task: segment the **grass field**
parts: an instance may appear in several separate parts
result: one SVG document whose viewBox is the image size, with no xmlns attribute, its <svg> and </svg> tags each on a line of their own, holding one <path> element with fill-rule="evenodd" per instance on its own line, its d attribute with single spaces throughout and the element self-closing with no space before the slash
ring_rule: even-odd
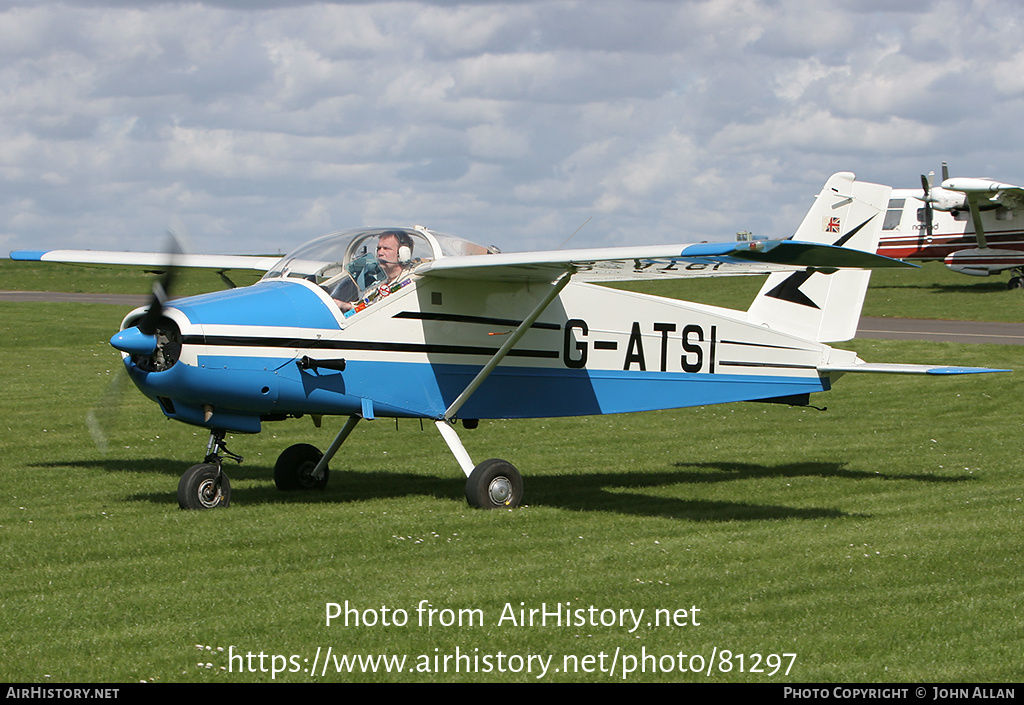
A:
<svg viewBox="0 0 1024 705">
<path fill-rule="evenodd" d="M 828 410 L 744 404 L 608 417 L 484 423 L 462 436 L 473 458 L 506 457 L 523 470 L 526 506 L 507 512 L 471 511 L 463 498 L 464 479 L 434 428 L 385 420 L 364 423 L 332 464 L 332 480 L 325 492 L 281 494 L 272 485 L 276 454 L 295 441 L 327 446 L 340 424 L 335 418 L 318 430 L 306 419 L 266 425 L 263 434 L 228 439 L 246 462 L 229 466 L 233 507 L 223 511 L 181 512 L 174 495 L 179 475 L 205 453 L 206 434 L 164 419 L 157 407 L 129 389 L 106 455 L 94 448 L 82 420 L 121 363 L 106 341 L 126 311 L 117 306 L 0 303 L 0 365 L 6 371 L 0 432 L 0 551 L 5 574 L 0 587 L 0 682 L 246 682 L 373 681 L 1016 682 L 1021 679 L 1024 624 L 1021 531 L 1024 512 L 1018 417 L 1010 412 L 1022 384 L 1019 373 L 938 379 L 849 376 L 812 402 Z M 864 313 L 906 316 L 1019 320 L 1021 295 L 988 283 L 929 269 L 916 281 L 894 272 L 876 279 Z M 1021 348 L 858 340 L 847 344 L 869 360 L 1020 367 Z M 565 607 L 584 611 L 586 624 L 517 624 L 507 610 Z M 404 672 L 337 672 L 342 655 L 405 657 Z M 752 282 L 737 279 L 718 291 L 700 282 L 682 295 L 743 299 Z M 361 624 L 326 623 L 327 604 L 357 608 Z M 619 610 L 642 610 L 641 625 L 618 624 Z M 6 262 L 0 264 L 0 288 L 30 288 L 13 281 Z M 436 609 L 432 626 L 420 625 L 420 603 Z M 136 282 L 124 278 L 104 291 L 132 290 Z M 682 625 L 655 624 L 673 612 Z"/>
</svg>

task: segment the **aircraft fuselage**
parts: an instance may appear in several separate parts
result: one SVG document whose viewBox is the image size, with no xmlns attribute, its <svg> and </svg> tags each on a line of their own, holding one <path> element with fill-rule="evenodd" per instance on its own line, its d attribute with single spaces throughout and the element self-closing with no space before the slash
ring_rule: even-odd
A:
<svg viewBox="0 0 1024 705">
<path fill-rule="evenodd" d="M 550 285 L 538 283 L 478 283 L 466 280 L 433 278 L 417 281 L 347 319 L 321 287 L 300 279 L 261 282 L 251 287 L 181 299 L 164 311 L 176 329 L 166 337 L 181 341 L 175 363 L 163 369 L 138 356 L 124 356 L 134 382 L 172 418 L 203 426 L 239 432 L 259 432 L 261 420 L 306 414 L 416 417 L 438 419 L 544 295 Z M 745 313 L 581 283 L 569 283 L 460 411 L 460 418 L 524 418 L 615 413 L 795 396 L 829 389 L 830 381 L 815 370 L 830 355 L 851 354 L 746 322 Z M 130 326 L 140 310 L 125 319 Z"/>
</svg>

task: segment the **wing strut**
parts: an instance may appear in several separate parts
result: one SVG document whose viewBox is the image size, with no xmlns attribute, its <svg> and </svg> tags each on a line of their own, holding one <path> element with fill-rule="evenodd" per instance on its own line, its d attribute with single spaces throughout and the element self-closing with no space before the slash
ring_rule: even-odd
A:
<svg viewBox="0 0 1024 705">
<path fill-rule="evenodd" d="M 465 403 L 528 330 L 571 280 L 571 272 L 564 272 L 552 285 L 550 290 L 534 309 L 520 324 L 500 348 L 484 366 L 444 413 L 444 420 L 451 420 Z"/>
<path fill-rule="evenodd" d="M 451 424 L 452 420 L 463 405 L 480 386 L 508 353 L 518 342 L 570 281 L 572 273 L 566 272 L 553 282 L 549 291 L 528 316 L 524 319 L 496 353 L 490 359 L 446 410 L 443 417 L 435 420 L 435 425 L 467 477 L 471 475 L 475 469 L 472 460 Z"/>
<path fill-rule="evenodd" d="M 975 230 L 976 238 L 979 248 L 983 249 L 987 248 L 987 242 L 981 216 L 981 210 L 979 204 L 979 196 L 975 193 L 967 193 L 967 199 Z"/>
</svg>

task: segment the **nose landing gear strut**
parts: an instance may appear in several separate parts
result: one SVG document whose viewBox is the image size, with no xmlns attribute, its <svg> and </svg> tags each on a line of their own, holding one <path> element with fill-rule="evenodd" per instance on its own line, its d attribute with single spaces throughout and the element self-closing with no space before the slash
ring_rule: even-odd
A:
<svg viewBox="0 0 1024 705">
<path fill-rule="evenodd" d="M 229 479 L 222 469 L 223 458 L 227 457 L 239 463 L 244 459 L 228 450 L 224 441 L 225 431 L 216 430 L 211 432 L 206 455 L 203 462 L 192 466 L 183 474 L 179 482 L 177 494 L 179 505 L 182 509 L 206 509 L 229 506 L 231 490 Z"/>
</svg>

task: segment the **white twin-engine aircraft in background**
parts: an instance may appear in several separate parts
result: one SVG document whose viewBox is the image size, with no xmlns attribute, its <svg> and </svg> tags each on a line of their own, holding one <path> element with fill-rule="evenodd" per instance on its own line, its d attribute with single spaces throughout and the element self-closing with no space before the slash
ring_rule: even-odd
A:
<svg viewBox="0 0 1024 705">
<path fill-rule="evenodd" d="M 1008 270 L 1012 273 L 1007 288 L 1024 288 L 1024 209 L 1024 188 L 987 179 L 962 177 L 949 178 L 947 165 L 943 162 L 941 186 L 933 185 L 934 173 L 922 177 L 922 189 L 897 189 L 892 192 L 883 227 L 878 253 L 893 258 L 916 261 L 942 260 L 951 270 L 974 276 L 987 276 Z"/>
<path fill-rule="evenodd" d="M 327 484 L 330 461 L 360 420 L 387 417 L 431 419 L 467 477 L 468 503 L 479 508 L 514 507 L 522 500 L 523 481 L 513 464 L 497 458 L 474 464 L 454 428 L 457 418 L 470 429 L 481 419 L 609 414 L 753 400 L 806 404 L 810 393 L 826 391 L 844 374 L 854 372 L 948 374 L 989 371 L 977 368 L 865 363 L 855 353 L 826 344 L 853 338 L 872 267 L 912 266 L 875 254 L 891 189 L 840 172 L 830 178 L 792 239 L 649 246 L 505 254 L 424 228 L 365 228 L 324 236 L 281 258 L 181 257 L 178 266 L 247 267 L 267 272 L 256 285 L 168 301 L 158 286 L 151 305 L 129 312 L 110 344 L 120 351 L 133 382 L 170 418 L 211 429 L 206 459 L 183 473 L 177 495 L 183 509 L 227 506 L 231 487 L 221 465 L 224 457 L 241 460 L 224 446 L 225 433 L 259 433 L 263 422 L 310 415 L 318 425 L 324 415 L 348 417 L 326 452 L 304 443 L 287 448 L 277 460 L 273 476 L 279 489 L 322 488 Z M 615 280 L 722 276 L 768 272 L 769 277 L 746 312 L 595 286 Z M 13 259 L 160 265 L 161 255 L 57 251 L 12 253 Z"/>
</svg>

